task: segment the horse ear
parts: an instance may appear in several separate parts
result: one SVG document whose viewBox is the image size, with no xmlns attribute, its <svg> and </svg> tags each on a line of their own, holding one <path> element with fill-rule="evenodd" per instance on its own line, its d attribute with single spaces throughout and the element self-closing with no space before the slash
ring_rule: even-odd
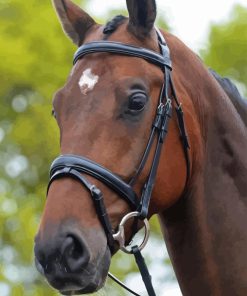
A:
<svg viewBox="0 0 247 296">
<path fill-rule="evenodd" d="M 53 2 L 54 7 L 57 13 L 63 28 L 65 32 L 75 44 L 79 46 L 83 41 L 87 32 L 95 23 L 95 21 L 85 12 L 75 4 L 73 3 L 69 0 L 52 0 Z"/>
<path fill-rule="evenodd" d="M 145 37 L 145 36 L 149 34 L 152 29 L 153 29 L 157 13 L 156 2 L 155 0 L 126 0 L 129 14 L 129 29 L 137 36 Z"/>
</svg>

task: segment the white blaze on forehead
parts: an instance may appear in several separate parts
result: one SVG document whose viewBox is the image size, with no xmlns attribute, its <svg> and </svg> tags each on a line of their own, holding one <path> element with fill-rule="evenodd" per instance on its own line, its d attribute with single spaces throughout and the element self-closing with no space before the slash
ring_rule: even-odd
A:
<svg viewBox="0 0 247 296">
<path fill-rule="evenodd" d="M 93 90 L 99 79 L 99 76 L 96 75 L 91 72 L 93 71 L 89 68 L 84 71 L 80 79 L 78 84 L 79 84 L 80 89 L 83 94 L 86 95 L 89 91 Z"/>
</svg>

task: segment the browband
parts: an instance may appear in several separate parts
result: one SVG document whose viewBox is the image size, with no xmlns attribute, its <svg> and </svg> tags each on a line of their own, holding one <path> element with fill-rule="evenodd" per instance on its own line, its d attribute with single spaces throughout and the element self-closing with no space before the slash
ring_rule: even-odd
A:
<svg viewBox="0 0 247 296">
<path fill-rule="evenodd" d="M 105 52 L 114 54 L 114 53 L 123 55 L 136 57 L 144 59 L 162 68 L 168 67 L 172 71 L 172 66 L 169 53 L 169 47 L 165 44 L 161 44 L 161 50 L 163 55 L 162 55 L 151 50 L 131 45 L 127 45 L 119 42 L 103 41 L 94 42 L 88 43 L 79 47 L 74 56 L 73 65 L 80 59 L 84 56 L 88 54 L 101 52 L 105 54 Z"/>
</svg>

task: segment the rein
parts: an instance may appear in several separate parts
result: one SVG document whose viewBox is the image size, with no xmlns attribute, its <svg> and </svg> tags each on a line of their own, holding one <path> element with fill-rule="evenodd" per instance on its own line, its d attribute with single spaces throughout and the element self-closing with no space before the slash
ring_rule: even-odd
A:
<svg viewBox="0 0 247 296">
<path fill-rule="evenodd" d="M 151 63 L 161 68 L 164 74 L 164 82 L 161 89 L 155 117 L 151 129 L 149 140 L 136 173 L 128 184 L 112 172 L 96 163 L 84 157 L 75 155 L 62 155 L 55 159 L 51 166 L 50 177 L 47 193 L 53 181 L 57 179 L 70 177 L 78 181 L 88 190 L 92 197 L 98 217 L 106 234 L 108 245 L 113 254 L 115 241 L 117 241 L 121 249 L 126 253 L 134 255 L 149 296 L 154 296 L 156 295 L 152 285 L 151 278 L 144 260 L 141 254 L 141 250 L 145 247 L 149 236 L 149 226 L 147 218 L 148 216 L 149 206 L 156 177 L 163 144 L 166 138 L 168 130 L 169 122 L 172 116 L 173 100 L 176 105 L 176 111 L 183 149 L 185 157 L 187 170 L 186 185 L 190 176 L 189 144 L 184 122 L 182 107 L 178 100 L 171 76 L 172 66 L 169 49 L 164 38 L 158 29 L 157 31 L 159 44 L 161 53 L 160 54 L 150 50 L 116 42 L 105 41 L 93 42 L 83 45 L 76 51 L 74 58 L 74 64 L 86 55 L 94 53 L 104 52 L 142 58 Z M 133 211 L 124 217 L 120 223 L 118 232 L 114 234 L 104 203 L 103 193 L 95 185 L 90 183 L 81 173 L 94 177 L 116 192 L 119 196 L 127 201 Z M 125 239 L 124 226 L 127 221 L 132 218 L 135 218 L 135 225 L 139 219 L 144 222 L 145 230 L 145 236 L 141 245 L 127 248 Z M 133 187 L 144 168 L 147 162 L 151 149 L 154 144 L 156 138 L 156 147 L 150 171 L 146 181 L 143 187 L 141 197 L 137 197 Z M 108 276 L 134 295 L 141 296 L 126 286 L 111 274 Z M 168 95 L 170 90 L 171 96 Z"/>
</svg>

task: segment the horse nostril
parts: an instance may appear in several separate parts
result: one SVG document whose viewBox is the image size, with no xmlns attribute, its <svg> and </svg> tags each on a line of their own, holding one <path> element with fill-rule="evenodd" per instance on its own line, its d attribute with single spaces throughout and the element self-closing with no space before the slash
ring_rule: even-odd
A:
<svg viewBox="0 0 247 296">
<path fill-rule="evenodd" d="M 78 239 L 72 236 L 68 236 L 65 240 L 62 246 L 61 251 L 62 255 L 66 256 L 67 257 L 72 257 L 75 259 L 79 259 L 83 253 L 83 247 L 80 243 Z"/>
<path fill-rule="evenodd" d="M 82 268 L 86 266 L 89 261 L 89 254 L 87 248 L 81 239 L 73 235 L 68 235 L 70 236 L 67 236 L 62 245 L 61 250 L 62 257 L 65 261 L 66 265 L 70 272 L 75 272 L 81 270 L 82 270 Z"/>
<path fill-rule="evenodd" d="M 36 257 L 35 259 L 35 264 L 38 271 L 43 275 L 45 274 L 43 265 L 42 265 L 41 261 L 39 261 Z"/>
</svg>

